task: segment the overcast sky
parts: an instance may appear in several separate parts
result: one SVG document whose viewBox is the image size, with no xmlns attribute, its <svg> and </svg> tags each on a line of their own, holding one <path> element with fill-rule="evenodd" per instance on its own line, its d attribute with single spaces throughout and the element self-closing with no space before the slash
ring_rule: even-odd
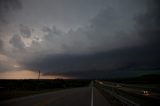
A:
<svg viewBox="0 0 160 106">
<path fill-rule="evenodd" d="M 96 78 L 119 77 L 125 77 L 134 76 L 151 73 L 160 73 L 160 35 L 160 4 L 159 0 L 0 0 L 0 74 L 1 72 L 0 78 L 12 78 L 12 73 L 21 73 L 27 70 L 30 72 L 34 73 L 41 69 L 42 76 L 50 76 L 59 76 L 71 78 Z M 24 73 L 19 75 L 21 79 L 23 75 L 30 75 Z"/>
</svg>

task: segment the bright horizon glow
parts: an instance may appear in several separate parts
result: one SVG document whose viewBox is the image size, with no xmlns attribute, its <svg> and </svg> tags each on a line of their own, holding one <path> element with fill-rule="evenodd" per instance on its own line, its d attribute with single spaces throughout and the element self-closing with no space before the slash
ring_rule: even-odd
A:
<svg viewBox="0 0 160 106">
<path fill-rule="evenodd" d="M 29 70 L 21 70 L 17 71 L 12 71 L 0 72 L 0 79 L 38 79 L 38 72 L 33 71 Z M 68 79 L 68 77 L 53 75 L 45 75 L 41 74 L 40 79 L 58 79 L 56 78 Z"/>
</svg>

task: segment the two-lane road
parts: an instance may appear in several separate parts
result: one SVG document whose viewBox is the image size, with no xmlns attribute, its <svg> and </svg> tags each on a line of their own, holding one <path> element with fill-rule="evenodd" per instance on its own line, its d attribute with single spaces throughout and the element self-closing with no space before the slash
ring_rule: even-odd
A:
<svg viewBox="0 0 160 106">
<path fill-rule="evenodd" d="M 103 97 L 97 89 L 93 87 L 83 87 L 81 88 L 77 88 L 69 89 L 61 91 L 54 92 L 48 93 L 32 96 L 16 99 L 3 102 L 0 103 L 0 106 L 110 106 L 110 105 L 107 100 Z"/>
</svg>

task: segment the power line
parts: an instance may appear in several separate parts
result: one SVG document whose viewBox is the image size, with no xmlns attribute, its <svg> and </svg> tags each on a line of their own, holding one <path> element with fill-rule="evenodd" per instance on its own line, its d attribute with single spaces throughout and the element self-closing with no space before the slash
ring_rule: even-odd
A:
<svg viewBox="0 0 160 106">
<path fill-rule="evenodd" d="M 40 78 L 40 69 L 38 72 L 38 81 Z"/>
</svg>

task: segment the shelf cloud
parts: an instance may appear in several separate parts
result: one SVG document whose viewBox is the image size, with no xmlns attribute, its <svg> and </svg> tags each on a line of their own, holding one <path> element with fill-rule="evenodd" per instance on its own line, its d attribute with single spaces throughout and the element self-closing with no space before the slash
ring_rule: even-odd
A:
<svg viewBox="0 0 160 106">
<path fill-rule="evenodd" d="M 159 37 L 160 31 L 160 2 L 157 0 L 120 0 L 122 1 L 114 0 L 62 0 L 58 1 L 48 0 L 34 0 L 36 1 L 28 0 L 1 0 L 0 5 L 0 72 L 6 72 L 26 70 L 30 70 L 34 71 L 41 70 L 44 76 L 47 75 L 52 75 L 82 78 L 96 78 L 119 77 L 135 76 L 140 74 L 144 74 L 150 72 L 154 72 L 159 73 L 160 65 L 160 35 Z"/>
</svg>

